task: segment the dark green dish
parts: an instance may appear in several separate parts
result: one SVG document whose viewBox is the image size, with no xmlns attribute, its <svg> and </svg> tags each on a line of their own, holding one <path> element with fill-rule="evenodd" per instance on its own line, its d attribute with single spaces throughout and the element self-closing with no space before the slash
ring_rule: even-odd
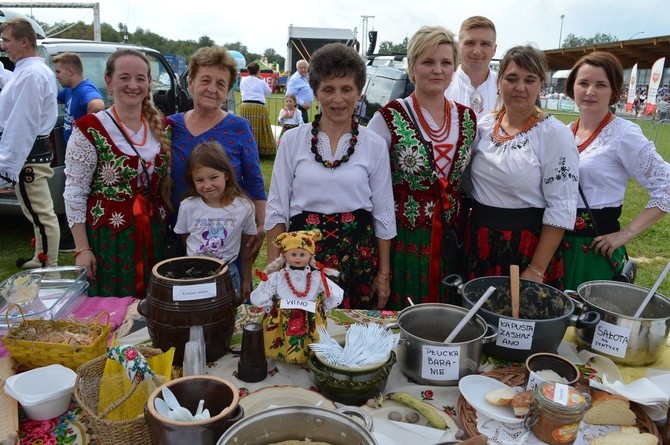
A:
<svg viewBox="0 0 670 445">
<path fill-rule="evenodd" d="M 323 363 L 313 353 L 308 360 L 308 366 L 314 376 L 317 386 L 322 393 L 331 400 L 347 405 L 358 406 L 365 404 L 368 399 L 377 396 L 384 391 L 390 371 L 396 360 L 396 353 L 392 350 L 389 358 L 385 363 L 374 369 L 347 371 L 333 368 Z"/>
</svg>

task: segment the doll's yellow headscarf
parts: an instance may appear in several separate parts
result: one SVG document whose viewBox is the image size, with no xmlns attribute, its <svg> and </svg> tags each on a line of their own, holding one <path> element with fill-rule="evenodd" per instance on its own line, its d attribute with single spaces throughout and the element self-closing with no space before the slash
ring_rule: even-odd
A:
<svg viewBox="0 0 670 445">
<path fill-rule="evenodd" d="M 279 247 L 284 251 L 296 248 L 300 248 L 306 250 L 313 256 L 315 252 L 315 243 L 322 238 L 321 232 L 317 229 L 312 229 L 314 230 L 302 231 L 286 232 L 278 235 L 274 241 L 274 244 Z"/>
</svg>

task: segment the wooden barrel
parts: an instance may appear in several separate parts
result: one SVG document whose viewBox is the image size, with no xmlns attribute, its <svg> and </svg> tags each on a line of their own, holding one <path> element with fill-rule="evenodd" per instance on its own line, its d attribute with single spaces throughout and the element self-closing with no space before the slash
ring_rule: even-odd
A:
<svg viewBox="0 0 670 445">
<path fill-rule="evenodd" d="M 241 302 L 234 288 L 227 266 L 217 273 L 223 263 L 216 258 L 192 256 L 168 259 L 156 264 L 152 270 L 152 277 L 148 286 L 146 299 L 139 304 L 138 310 L 147 320 L 148 333 L 154 345 L 164 351 L 175 346 L 174 364 L 179 366 L 183 360 L 184 347 L 189 338 L 191 325 L 203 325 L 207 361 L 217 360 L 228 352 L 230 339 L 234 329 L 237 308 Z"/>
</svg>

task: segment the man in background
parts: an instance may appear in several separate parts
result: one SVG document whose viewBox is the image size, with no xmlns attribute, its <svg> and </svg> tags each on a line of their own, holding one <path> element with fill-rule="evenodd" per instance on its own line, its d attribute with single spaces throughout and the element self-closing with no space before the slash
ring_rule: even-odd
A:
<svg viewBox="0 0 670 445">
<path fill-rule="evenodd" d="M 305 123 L 309 122 L 308 111 L 310 108 L 314 99 L 314 95 L 308 80 L 308 73 L 309 65 L 307 61 L 301 58 L 296 64 L 296 71 L 288 80 L 286 92 L 287 94 L 291 93 L 295 95 L 297 100 L 297 105 L 301 112 Z"/>
<path fill-rule="evenodd" d="M 102 95 L 96 86 L 88 79 L 84 79 L 83 64 L 81 59 L 76 53 L 63 53 L 52 57 L 56 77 L 62 88 L 58 93 L 58 102 L 64 104 L 64 120 L 63 129 L 64 143 L 67 144 L 75 121 L 86 114 L 93 113 L 103 110 L 105 106 Z M 58 215 L 61 235 L 59 251 L 66 252 L 74 251 L 75 247 L 73 236 L 67 224 L 65 215 Z"/>
<path fill-rule="evenodd" d="M 453 75 L 451 83 L 445 92 L 445 96 L 449 99 L 467 106 L 473 109 L 479 119 L 494 110 L 497 98 L 497 75 L 489 66 L 496 51 L 496 29 L 492 21 L 485 17 L 479 16 L 474 16 L 465 20 L 461 25 L 459 32 L 459 47 L 461 59 L 461 63 Z"/>
<path fill-rule="evenodd" d="M 54 74 L 37 54 L 35 32 L 27 19 L 15 18 L 6 21 L 0 25 L 1 46 L 15 66 L 14 73 L 9 79 L 0 93 L 0 177 L 14 183 L 17 199 L 24 214 L 34 227 L 35 238 L 34 255 L 28 259 L 17 259 L 16 266 L 26 269 L 57 265 L 60 233 L 47 180 L 54 175 L 50 164 L 52 155 L 49 136 L 57 121 L 57 84 Z"/>
<path fill-rule="evenodd" d="M 102 95 L 96 86 L 88 79 L 84 79 L 83 64 L 79 56 L 74 53 L 62 53 L 51 58 L 55 66 L 55 74 L 57 79 L 63 88 L 58 92 L 58 102 L 64 104 L 64 110 L 65 114 L 63 127 L 64 133 L 64 140 L 66 144 L 71 134 L 74 121 L 75 121 L 86 114 L 93 113 L 103 110 L 105 106 Z"/>
</svg>

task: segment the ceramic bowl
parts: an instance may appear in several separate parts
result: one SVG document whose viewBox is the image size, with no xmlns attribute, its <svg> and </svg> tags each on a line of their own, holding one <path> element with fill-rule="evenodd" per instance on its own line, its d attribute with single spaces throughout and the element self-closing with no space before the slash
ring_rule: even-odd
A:
<svg viewBox="0 0 670 445">
<path fill-rule="evenodd" d="M 547 381 L 542 375 L 542 371 L 552 371 L 567 381 L 567 384 L 574 386 L 580 378 L 580 373 L 577 367 L 570 361 L 556 354 L 550 353 L 536 353 L 527 358 L 526 362 L 527 382 L 527 389 L 533 389 L 541 383 Z"/>
<path fill-rule="evenodd" d="M 220 436 L 232 425 L 244 416 L 243 408 L 238 405 L 239 399 L 239 390 L 227 380 L 214 376 L 202 375 L 183 377 L 170 381 L 165 384 L 173 393 L 182 406 L 195 413 L 200 400 L 204 400 L 204 408 L 209 410 L 211 418 L 189 422 L 178 421 L 165 417 L 158 413 L 155 407 L 155 398 L 162 398 L 162 386 L 155 389 L 149 397 L 144 410 L 144 417 L 149 427 L 153 443 L 160 444 L 198 444 L 215 443 Z"/>
<path fill-rule="evenodd" d="M 308 360 L 308 365 L 319 389 L 325 396 L 334 401 L 348 405 L 358 406 L 364 404 L 369 398 L 374 397 L 382 393 L 386 385 L 389 374 L 396 361 L 396 353 L 392 351 L 387 361 L 372 368 L 368 367 L 362 369 L 335 367 L 322 362 L 313 353 Z"/>
</svg>

